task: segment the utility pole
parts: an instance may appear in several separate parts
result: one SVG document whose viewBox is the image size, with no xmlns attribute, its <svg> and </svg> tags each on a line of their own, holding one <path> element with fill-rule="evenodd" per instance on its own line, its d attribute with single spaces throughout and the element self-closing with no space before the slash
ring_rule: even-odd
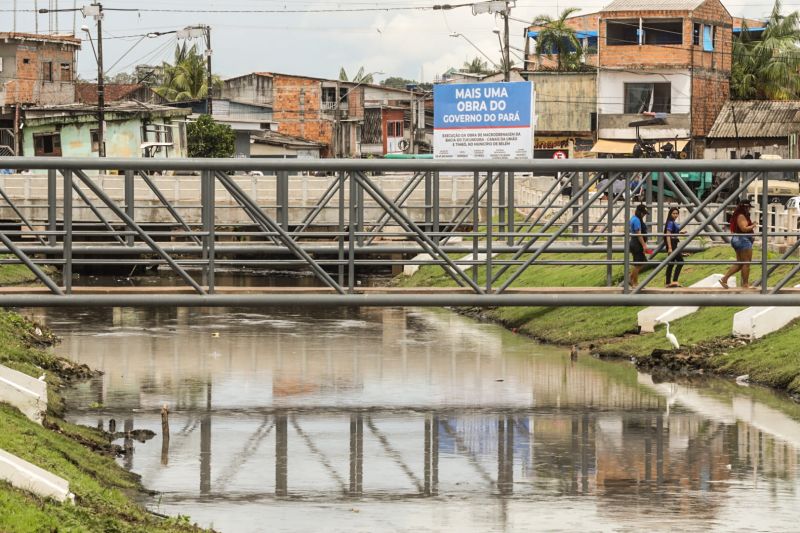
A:
<svg viewBox="0 0 800 533">
<path fill-rule="evenodd" d="M 504 81 L 509 82 L 510 80 L 510 53 L 509 30 L 509 12 L 510 8 L 508 0 L 505 3 L 505 8 L 503 12 L 504 24 L 504 51 L 503 49 L 504 57 Z"/>
<path fill-rule="evenodd" d="M 211 36 L 211 27 L 207 25 L 205 26 L 206 46 L 207 68 L 207 106 L 206 111 L 209 116 L 213 115 L 212 104 L 213 81 L 212 72 L 212 65 L 211 61 L 212 59 Z"/>
<path fill-rule="evenodd" d="M 339 140 L 340 118 L 339 114 L 340 112 L 340 83 L 338 79 L 336 82 L 336 97 L 334 109 L 333 141 L 333 158 L 339 158 Z"/>
<path fill-rule="evenodd" d="M 81 8 L 74 7 L 70 9 L 58 9 L 56 0 L 49 0 L 49 8 L 38 9 L 37 14 L 49 14 L 50 30 L 53 30 L 53 19 L 57 30 L 57 21 L 58 11 L 75 12 L 80 11 L 83 17 L 93 16 L 97 23 L 97 45 L 96 49 L 88 26 L 82 26 L 82 31 L 86 32 L 95 55 L 98 71 L 97 89 L 98 109 L 98 154 L 100 158 L 106 156 L 105 134 L 105 108 L 103 54 L 103 43 L 102 22 L 104 15 L 104 10 L 100 1 Z M 110 8 L 110 10 L 131 11 L 136 9 L 122 8 Z"/>
<path fill-rule="evenodd" d="M 92 5 L 97 7 L 98 12 L 95 16 L 97 23 L 97 55 L 98 77 L 97 93 L 98 101 L 98 138 L 99 136 L 98 154 L 100 158 L 106 157 L 105 134 L 105 105 L 104 84 L 103 52 L 102 29 L 103 9 L 102 4 L 97 3 Z"/>
</svg>

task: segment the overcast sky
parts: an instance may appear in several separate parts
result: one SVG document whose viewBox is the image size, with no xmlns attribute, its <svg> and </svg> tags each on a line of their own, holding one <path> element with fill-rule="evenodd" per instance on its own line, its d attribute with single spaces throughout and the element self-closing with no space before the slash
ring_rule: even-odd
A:
<svg viewBox="0 0 800 533">
<path fill-rule="evenodd" d="M 141 39 L 147 32 L 168 31 L 194 24 L 206 24 L 212 26 L 213 70 L 225 79 L 255 71 L 269 71 L 337 79 L 340 66 L 352 77 L 362 65 L 367 72 L 384 72 L 377 81 L 391 75 L 428 82 L 452 66 L 458 66 L 480 54 L 465 38 L 449 36 L 454 32 L 463 34 L 484 53 L 499 62 L 500 55 L 498 37 L 492 31 L 495 26 L 502 27 L 502 20 L 489 14 L 474 15 L 468 6 L 437 12 L 430 9 L 438 0 L 385 0 L 379 3 L 360 0 L 327 1 L 293 0 L 235 0 L 225 1 L 199 0 L 105 0 L 104 8 L 140 8 L 136 12 L 107 11 L 103 24 L 105 66 L 115 65 L 109 74 L 130 70 L 139 63 L 158 64 L 173 57 L 176 40 L 174 35 Z M 511 47 L 524 48 L 523 24 L 541 14 L 555 15 L 566 7 L 579 7 L 582 14 L 600 10 L 609 1 L 577 0 L 561 3 L 557 0 L 518 0 L 510 16 L 521 21 L 511 21 Z M 17 4 L 16 30 L 35 32 L 34 6 L 45 8 L 57 3 L 60 9 L 85 5 L 79 0 L 4 0 L 2 4 L 3 28 L 13 28 L 12 5 Z M 733 16 L 766 17 L 772 6 L 771 2 L 733 0 L 724 3 Z M 58 31 L 72 34 L 74 24 L 79 34 L 85 23 L 95 36 L 95 21 L 66 11 L 58 16 Z M 96 64 L 89 45 L 86 41 L 79 57 L 78 72 L 84 79 L 96 79 Z M 39 14 L 38 31 L 46 34 L 54 23 L 48 14 Z M 799 4 L 786 2 L 783 9 L 798 9 Z M 260 10 L 273 12 L 232 12 L 236 10 Z M 451 4 L 468 3 L 463 0 L 447 0 Z M 521 58 L 512 56 L 513 61 L 521 65 Z"/>
</svg>

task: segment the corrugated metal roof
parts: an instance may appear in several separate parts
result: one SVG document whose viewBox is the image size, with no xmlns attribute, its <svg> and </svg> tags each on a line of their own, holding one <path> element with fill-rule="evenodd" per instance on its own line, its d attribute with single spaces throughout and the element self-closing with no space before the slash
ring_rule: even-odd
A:
<svg viewBox="0 0 800 533">
<path fill-rule="evenodd" d="M 775 138 L 784 137 L 790 133 L 800 132 L 800 101 L 764 101 L 752 100 L 750 101 L 730 101 L 726 103 L 717 118 L 708 135 L 709 138 L 736 138 L 738 133 L 738 138 Z"/>
<path fill-rule="evenodd" d="M 652 0 L 616 0 L 603 9 L 603 12 L 620 11 L 691 11 L 701 6 L 706 0 L 675 0 L 666 4 Z"/>
</svg>

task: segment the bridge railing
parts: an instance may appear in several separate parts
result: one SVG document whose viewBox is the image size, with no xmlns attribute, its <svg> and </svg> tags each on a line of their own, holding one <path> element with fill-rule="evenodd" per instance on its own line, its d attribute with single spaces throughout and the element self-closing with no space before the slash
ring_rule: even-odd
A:
<svg viewBox="0 0 800 533">
<path fill-rule="evenodd" d="M 605 287 L 617 287 L 623 295 L 640 294 L 682 253 L 728 243 L 727 215 L 756 179 L 763 187 L 755 217 L 769 222 L 758 227 L 757 241 L 780 251 L 777 258 L 764 253 L 753 260 L 761 266 L 760 292 L 779 293 L 800 271 L 795 255 L 799 246 L 798 215 L 768 204 L 769 173 L 800 171 L 799 161 L 562 160 L 498 161 L 255 160 L 229 159 L 190 160 L 128 159 L 0 158 L 0 166 L 16 172 L 0 177 L 2 262 L 27 265 L 54 296 L 70 294 L 83 283 L 74 273 L 87 267 L 109 266 L 123 269 L 149 267 L 167 268 L 198 296 L 218 293 L 217 272 L 246 266 L 262 270 L 302 269 L 311 273 L 320 287 L 339 295 L 360 293 L 362 276 L 378 269 L 400 271 L 407 267 L 433 267 L 463 292 L 477 296 L 511 295 L 529 286 L 528 269 L 579 266 L 605 270 Z M 632 239 L 628 222 L 640 201 L 650 206 L 652 249 L 642 281 L 636 288 L 629 285 L 629 273 L 636 264 L 627 250 Z M 678 205 L 686 234 L 672 254 L 664 254 L 663 228 L 670 205 Z M 719 172 L 724 181 L 700 199 L 681 177 L 681 171 Z M 729 266 L 730 259 L 693 261 Z M 55 267 L 61 277 L 57 283 L 47 267 Z"/>
</svg>

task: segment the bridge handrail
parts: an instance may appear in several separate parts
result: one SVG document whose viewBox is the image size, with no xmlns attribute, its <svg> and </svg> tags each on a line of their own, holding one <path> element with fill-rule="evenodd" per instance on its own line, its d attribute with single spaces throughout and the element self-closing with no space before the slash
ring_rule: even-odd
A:
<svg viewBox="0 0 800 533">
<path fill-rule="evenodd" d="M 570 159 L 564 160 L 538 159 L 505 161 L 497 160 L 404 160 L 358 159 L 272 160 L 237 158 L 233 159 L 207 158 L 164 159 L 156 158 L 69 158 L 47 157 L 0 157 L 0 168 L 15 169 L 64 169 L 103 170 L 113 168 L 137 170 L 261 171 L 265 169 L 279 171 L 328 171 L 403 172 L 407 171 L 520 172 L 577 172 L 698 171 L 729 172 L 800 172 L 800 159 L 766 160 L 691 160 L 656 159 Z"/>
</svg>

